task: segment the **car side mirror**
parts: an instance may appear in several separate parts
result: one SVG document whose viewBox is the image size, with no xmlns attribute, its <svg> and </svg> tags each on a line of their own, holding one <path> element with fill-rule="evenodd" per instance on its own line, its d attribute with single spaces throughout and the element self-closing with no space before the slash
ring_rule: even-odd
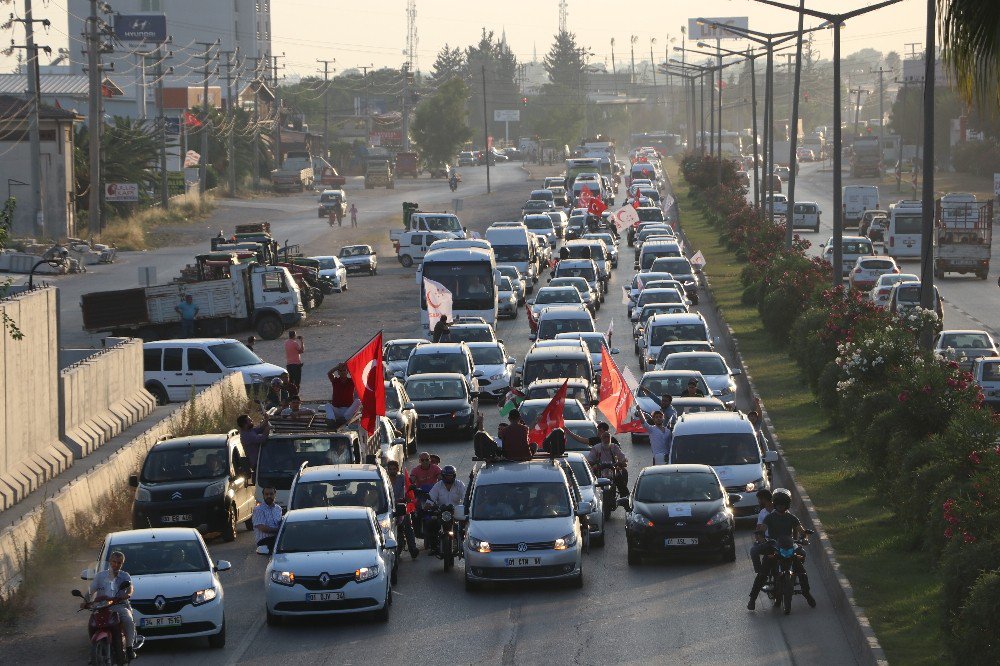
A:
<svg viewBox="0 0 1000 666">
<path fill-rule="evenodd" d="M 83 598 L 83 595 L 80 590 L 76 589 L 71 590 L 71 595 L 77 597 Z"/>
<path fill-rule="evenodd" d="M 742 369 L 736 368 L 735 368 L 731 370 L 731 375 L 733 376 L 737 376 L 742 375 Z"/>
<path fill-rule="evenodd" d="M 779 461 L 779 455 L 777 451 L 773 450 L 768 450 L 765 454 L 764 459 L 766 463 L 775 463 Z"/>
<path fill-rule="evenodd" d="M 742 501 L 743 499 L 742 495 L 738 494 L 728 494 L 728 501 L 730 505 L 735 505 Z"/>
<path fill-rule="evenodd" d="M 415 409 L 414 403 L 410 402 L 407 402 L 403 404 L 403 409 L 406 410 L 411 410 Z"/>
<path fill-rule="evenodd" d="M 473 377 L 478 378 L 482 377 L 483 376 L 483 372 L 481 370 L 477 370 L 473 373 Z"/>
<path fill-rule="evenodd" d="M 383 549 L 387 551 L 394 551 L 398 546 L 396 539 L 391 536 L 386 536 L 384 544 Z"/>
<path fill-rule="evenodd" d="M 611 350 L 611 354 L 614 355 L 616 355 L 620 353 L 620 349 L 618 348 L 612 348 Z"/>
<path fill-rule="evenodd" d="M 80 577 L 83 580 L 91 580 L 95 577 L 96 573 L 93 569 L 87 568 L 82 571 Z"/>
<path fill-rule="evenodd" d="M 393 376 L 401 380 L 405 378 L 405 374 L 404 371 L 400 370 L 393 373 Z"/>
<path fill-rule="evenodd" d="M 607 478 L 601 477 L 596 480 L 596 485 L 601 488 L 607 488 L 612 485 L 612 481 Z"/>
<path fill-rule="evenodd" d="M 617 501 L 617 505 L 629 512 L 633 509 L 629 498 L 619 498 Z"/>
<path fill-rule="evenodd" d="M 576 515 L 581 517 L 588 515 L 593 511 L 593 507 L 590 501 L 581 501 L 576 510 Z"/>
<path fill-rule="evenodd" d="M 534 305 L 535 301 L 535 299 L 530 299 L 526 301 L 527 305 L 532 306 Z M 550 279 L 551 281 L 551 278 Z"/>
<path fill-rule="evenodd" d="M 138 488 L 139 483 L 137 475 L 134 474 L 129 476 L 128 482 L 130 487 L 134 488 Z"/>
<path fill-rule="evenodd" d="M 516 359 L 512 356 L 508 356 L 506 359 L 506 364 L 507 364 L 511 365 L 516 363 Z"/>
<path fill-rule="evenodd" d="M 215 571 L 220 572 L 230 570 L 232 566 L 230 562 L 226 560 L 219 560 L 215 566 Z"/>
<path fill-rule="evenodd" d="M 453 516 L 456 521 L 463 521 L 467 520 L 465 505 L 458 505 L 454 507 Z"/>
</svg>

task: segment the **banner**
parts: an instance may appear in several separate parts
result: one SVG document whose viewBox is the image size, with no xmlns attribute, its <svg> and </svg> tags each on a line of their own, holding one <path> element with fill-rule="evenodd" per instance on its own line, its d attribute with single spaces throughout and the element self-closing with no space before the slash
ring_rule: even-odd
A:
<svg viewBox="0 0 1000 666">
<path fill-rule="evenodd" d="M 634 207 L 630 205 L 626 205 L 615 212 L 613 216 L 617 228 L 620 234 L 625 229 L 639 222 L 639 216 Z"/>
<path fill-rule="evenodd" d="M 453 321 L 453 297 L 451 292 L 443 285 L 427 278 L 423 278 L 423 283 L 425 298 L 427 305 L 429 331 L 433 331 L 436 324 L 442 315 L 446 315 L 449 321 Z"/>
</svg>

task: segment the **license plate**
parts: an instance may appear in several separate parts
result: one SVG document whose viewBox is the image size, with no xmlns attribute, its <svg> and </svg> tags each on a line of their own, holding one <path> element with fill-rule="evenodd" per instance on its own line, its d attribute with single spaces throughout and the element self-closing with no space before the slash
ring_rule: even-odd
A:
<svg viewBox="0 0 1000 666">
<path fill-rule="evenodd" d="M 178 626 L 182 626 L 182 616 L 175 616 L 147 617 L 141 620 L 140 626 L 145 628 Z"/>
<path fill-rule="evenodd" d="M 541 557 L 527 557 L 525 558 L 505 558 L 505 567 L 524 567 L 537 566 L 541 565 Z"/>
<path fill-rule="evenodd" d="M 192 522 L 192 514 L 178 514 L 176 515 L 167 515 L 162 517 L 161 520 L 162 523 L 173 523 Z"/>
<path fill-rule="evenodd" d="M 320 593 L 310 593 L 306 594 L 306 600 L 310 602 L 317 602 L 337 600 L 342 600 L 346 597 L 344 592 L 324 592 Z"/>
<path fill-rule="evenodd" d="M 687 546 L 698 545 L 700 539 L 696 538 L 665 538 L 665 546 Z"/>
<path fill-rule="evenodd" d="M 419 424 L 420 428 L 427 429 L 442 429 L 445 427 L 445 423 L 434 422 L 423 422 Z"/>
</svg>

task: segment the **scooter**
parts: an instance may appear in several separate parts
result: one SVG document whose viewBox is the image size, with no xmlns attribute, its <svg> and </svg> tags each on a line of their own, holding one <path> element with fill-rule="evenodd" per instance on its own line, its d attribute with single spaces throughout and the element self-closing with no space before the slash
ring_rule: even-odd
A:
<svg viewBox="0 0 1000 666">
<path fill-rule="evenodd" d="M 461 176 L 456 175 L 449 178 L 449 186 L 451 191 L 453 192 L 457 191 L 459 183 L 461 182 Z"/>
<path fill-rule="evenodd" d="M 598 467 L 598 476 L 608 478 L 612 483 L 603 489 L 603 514 L 605 520 L 609 519 L 617 507 L 617 489 L 616 482 L 619 471 L 617 465 L 610 463 L 601 463 Z"/>
<path fill-rule="evenodd" d="M 803 594 L 795 569 L 796 559 L 803 567 L 806 555 L 803 549 L 809 542 L 807 538 L 793 539 L 793 544 L 787 548 L 783 548 L 775 544 L 772 552 L 768 557 L 774 561 L 768 563 L 772 575 L 762 589 L 773 602 L 774 607 L 783 606 L 784 615 L 790 614 L 793 595 Z M 814 534 L 813 530 L 806 529 L 806 534 Z M 815 602 L 811 600 L 810 605 L 814 606 Z"/>
<path fill-rule="evenodd" d="M 72 595 L 83 599 L 85 604 L 83 610 L 90 610 L 91 616 L 87 626 L 91 642 L 91 664 L 98 666 L 124 666 L 131 662 L 126 645 L 125 631 L 115 607 L 119 602 L 104 595 L 99 595 L 93 600 L 74 588 Z M 143 636 L 137 636 L 133 651 L 140 649 L 144 642 Z"/>
</svg>

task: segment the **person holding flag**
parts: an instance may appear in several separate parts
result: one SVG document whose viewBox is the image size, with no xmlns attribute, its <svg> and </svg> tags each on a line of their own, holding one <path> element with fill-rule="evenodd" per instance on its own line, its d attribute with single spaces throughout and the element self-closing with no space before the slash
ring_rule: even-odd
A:
<svg viewBox="0 0 1000 666">
<path fill-rule="evenodd" d="M 516 408 L 508 413 L 508 423 L 500 435 L 501 444 L 503 457 L 507 460 L 514 461 L 529 461 L 537 447 L 529 441 L 529 430 L 521 419 L 520 413 Z"/>
<path fill-rule="evenodd" d="M 377 417 L 386 415 L 383 355 L 383 335 L 380 330 L 374 337 L 344 364 L 354 382 L 356 392 L 361 404 L 361 425 L 370 436 L 374 433 L 377 425 Z"/>
<path fill-rule="evenodd" d="M 605 476 L 600 468 L 610 466 L 614 471 L 614 481 L 620 497 L 629 497 L 627 465 L 628 461 L 617 439 L 611 435 L 609 425 L 603 421 L 597 424 L 598 436 L 589 438 L 578 435 L 570 430 L 565 431 L 568 436 L 591 447 L 585 455 L 597 477 Z"/>
<path fill-rule="evenodd" d="M 549 403 L 541 413 L 536 422 L 531 428 L 529 433 L 530 441 L 535 447 L 540 447 L 549 434 L 556 429 L 565 429 L 564 412 L 568 388 L 568 379 L 563 384 L 555 393 Z"/>
</svg>

